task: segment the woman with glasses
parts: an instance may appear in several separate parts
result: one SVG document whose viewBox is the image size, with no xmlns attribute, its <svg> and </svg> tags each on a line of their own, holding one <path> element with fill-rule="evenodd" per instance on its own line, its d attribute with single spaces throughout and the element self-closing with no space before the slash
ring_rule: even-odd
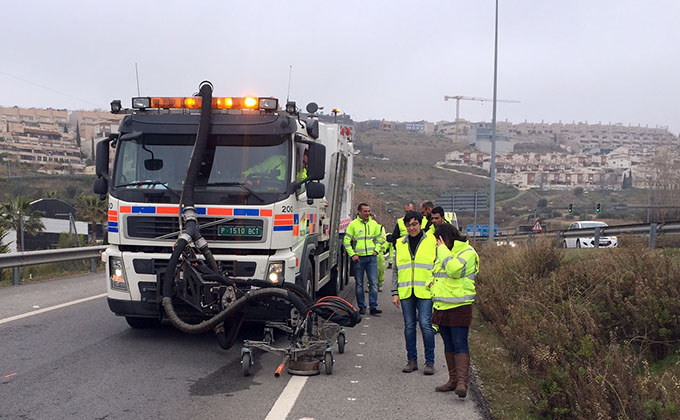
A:
<svg viewBox="0 0 680 420">
<path fill-rule="evenodd" d="M 425 362 L 424 375 L 434 375 L 434 349 L 435 345 L 434 334 L 431 321 L 433 304 L 431 298 L 431 294 L 427 286 L 432 280 L 432 272 L 436 254 L 436 242 L 434 236 L 421 230 L 421 214 L 414 211 L 408 211 L 403 219 L 407 233 L 395 242 L 395 258 L 393 274 L 392 301 L 395 306 L 402 309 L 405 327 L 404 331 L 407 354 L 407 364 L 401 371 L 407 373 L 417 370 L 416 319 L 419 324 L 423 339 L 425 351 Z"/>
<path fill-rule="evenodd" d="M 479 256 L 469 243 L 466 236 L 462 235 L 452 224 L 443 223 L 436 228 L 434 235 L 437 239 L 436 246 L 436 253 L 437 257 L 434 266 L 433 277 L 430 287 L 434 309 L 432 320 L 433 324 L 437 325 L 445 346 L 445 357 L 449 374 L 448 382 L 435 388 L 436 392 L 446 392 L 453 391 L 461 398 L 466 397 L 468 385 L 468 373 L 470 361 L 468 342 L 468 334 L 472 318 L 472 304 L 476 298 L 475 285 L 475 279 L 479 269 Z"/>
</svg>

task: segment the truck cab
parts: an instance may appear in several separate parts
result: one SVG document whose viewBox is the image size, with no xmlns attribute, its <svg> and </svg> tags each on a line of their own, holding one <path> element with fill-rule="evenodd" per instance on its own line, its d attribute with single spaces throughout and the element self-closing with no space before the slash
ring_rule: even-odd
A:
<svg viewBox="0 0 680 420">
<path fill-rule="evenodd" d="M 351 169 L 353 150 L 349 132 L 334 124 L 321 124 L 312 112 L 303 120 L 293 102 L 280 109 L 276 98 L 242 98 L 214 97 L 206 152 L 192 190 L 201 233 L 208 242 L 223 275 L 246 280 L 268 281 L 275 285 L 293 281 L 312 296 L 321 291 L 335 294 L 346 282 L 345 259 L 338 244 L 341 220 L 349 218 L 352 188 Z M 118 133 L 97 145 L 97 176 L 95 192 L 108 197 L 108 247 L 102 256 L 106 263 L 108 303 L 112 312 L 126 317 L 131 326 L 141 325 L 144 318 L 157 320 L 162 317 L 156 281 L 165 270 L 180 229 L 181 196 L 199 125 L 200 98 L 144 98 L 133 98 L 133 109 L 123 110 L 118 101 L 112 111 L 126 113 Z M 261 309 L 253 308 L 252 318 L 267 318 Z"/>
</svg>

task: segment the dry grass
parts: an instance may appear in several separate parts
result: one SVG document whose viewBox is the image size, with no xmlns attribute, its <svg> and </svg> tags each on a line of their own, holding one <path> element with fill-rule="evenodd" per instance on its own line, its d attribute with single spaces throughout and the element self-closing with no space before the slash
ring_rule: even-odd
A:
<svg viewBox="0 0 680 420">
<path fill-rule="evenodd" d="M 481 248 L 482 268 L 477 284 L 478 296 L 477 303 L 483 318 L 495 328 L 516 368 L 528 377 L 532 411 L 544 418 L 559 419 L 593 418 L 614 419 L 677 419 L 680 394 L 677 387 L 660 385 L 658 377 L 650 372 L 648 364 L 673 356 L 673 350 L 680 338 L 680 259 L 658 250 L 632 248 L 570 253 L 554 249 L 551 243 L 538 243 L 526 248 L 507 249 Z M 671 373 L 666 380 L 672 385 L 678 378 Z"/>
</svg>

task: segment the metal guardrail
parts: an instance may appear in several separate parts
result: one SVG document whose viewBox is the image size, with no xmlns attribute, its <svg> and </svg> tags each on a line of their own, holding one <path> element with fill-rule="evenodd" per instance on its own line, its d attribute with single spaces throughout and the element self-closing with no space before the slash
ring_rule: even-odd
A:
<svg viewBox="0 0 680 420">
<path fill-rule="evenodd" d="M 680 233 L 680 221 L 671 221 L 663 223 L 637 224 L 577 229 L 565 230 L 558 230 L 539 232 L 525 232 L 506 235 L 499 235 L 493 238 L 497 241 L 514 240 L 526 240 L 530 241 L 535 238 L 546 237 L 555 235 L 556 247 L 561 247 L 564 238 L 594 237 L 595 248 L 599 247 L 599 238 L 602 237 L 624 234 L 643 235 L 649 235 L 649 247 L 654 248 L 657 234 L 675 234 Z M 478 237 L 474 240 L 488 240 L 488 237 Z"/>
<path fill-rule="evenodd" d="M 0 269 L 9 268 L 13 268 L 13 285 L 19 285 L 19 268 L 26 266 L 60 262 L 83 259 L 90 259 L 90 271 L 94 272 L 96 269 L 96 261 L 100 256 L 101 252 L 105 250 L 108 246 L 93 246 L 89 247 L 83 247 L 21 252 L 6 254 L 0 254 Z"/>
</svg>

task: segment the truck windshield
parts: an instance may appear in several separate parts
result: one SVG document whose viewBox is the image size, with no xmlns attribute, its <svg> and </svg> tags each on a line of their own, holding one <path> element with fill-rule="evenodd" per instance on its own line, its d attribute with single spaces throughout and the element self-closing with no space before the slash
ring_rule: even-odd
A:
<svg viewBox="0 0 680 420">
<path fill-rule="evenodd" d="M 263 204 L 280 200 L 282 194 L 286 194 L 291 177 L 290 170 L 290 135 L 213 135 L 209 139 L 206 155 L 197 179 L 195 188 L 197 203 L 238 204 Z M 120 198 L 130 201 L 159 202 L 177 202 L 177 196 L 181 192 L 196 135 L 145 134 L 136 138 L 119 142 L 113 180 L 113 190 Z"/>
</svg>

